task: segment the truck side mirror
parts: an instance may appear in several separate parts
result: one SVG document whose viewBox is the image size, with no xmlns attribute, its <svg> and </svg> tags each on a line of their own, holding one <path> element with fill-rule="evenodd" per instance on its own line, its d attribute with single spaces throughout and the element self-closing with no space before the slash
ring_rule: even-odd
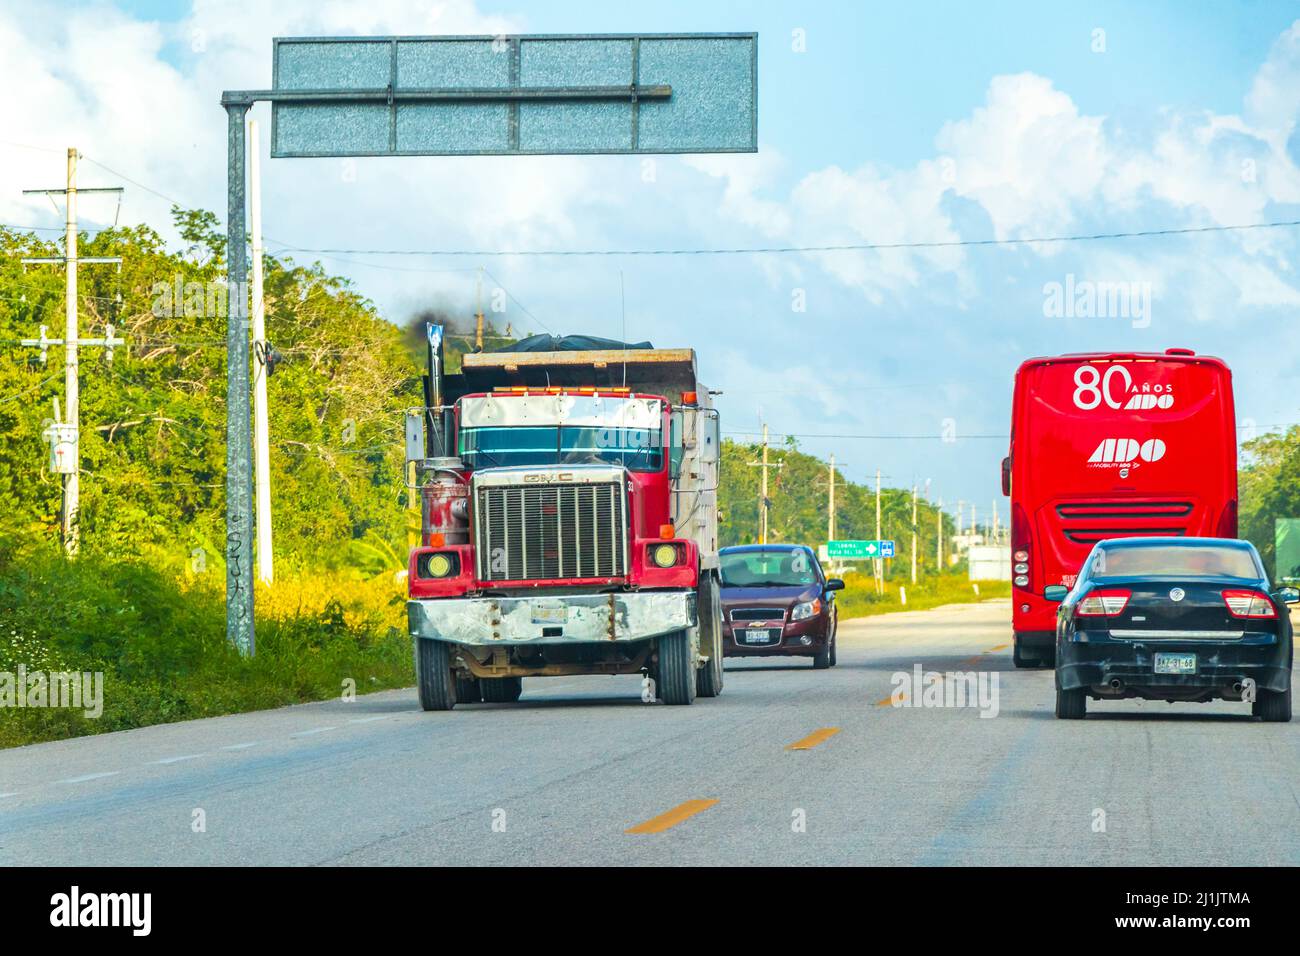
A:
<svg viewBox="0 0 1300 956">
<path fill-rule="evenodd" d="M 1004 496 L 1009 496 L 1011 492 L 1011 458 L 1008 456 L 1003 459 L 1001 463 L 1001 474 L 1002 492 Z"/>
<path fill-rule="evenodd" d="M 681 465 L 684 453 L 683 426 L 683 413 L 675 409 L 670 415 L 669 444 L 669 476 L 675 479 L 680 475 Z"/>
<path fill-rule="evenodd" d="M 1063 601 L 1069 592 L 1069 588 L 1063 585 L 1049 585 L 1044 588 L 1043 597 L 1047 600 L 1057 602 Z"/>
<path fill-rule="evenodd" d="M 420 461 L 426 458 L 426 438 L 424 418 L 424 411 L 406 411 L 405 416 L 405 437 L 406 461 Z"/>
</svg>

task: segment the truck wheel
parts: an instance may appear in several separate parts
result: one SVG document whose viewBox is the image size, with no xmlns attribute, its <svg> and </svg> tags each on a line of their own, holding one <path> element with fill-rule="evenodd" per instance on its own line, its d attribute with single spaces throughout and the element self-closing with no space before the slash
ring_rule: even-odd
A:
<svg viewBox="0 0 1300 956">
<path fill-rule="evenodd" d="M 697 696 L 710 698 L 719 696 L 723 689 L 724 673 L 722 622 L 722 613 L 719 586 L 710 573 L 701 584 L 698 606 L 705 610 L 708 616 L 701 618 L 700 629 L 701 651 L 710 657 L 704 668 L 697 669 Z"/>
<path fill-rule="evenodd" d="M 723 680 L 723 660 L 720 654 L 714 652 L 704 667 L 697 670 L 697 696 L 710 698 L 719 696 L 722 690 Z"/>
<path fill-rule="evenodd" d="M 1266 722 L 1289 722 L 1292 717 L 1292 691 L 1289 687 L 1286 691 L 1274 691 L 1262 689 L 1257 690 L 1256 713 Z"/>
<path fill-rule="evenodd" d="M 458 678 L 456 680 L 456 703 L 478 703 L 482 698 L 479 682 L 476 678 Z"/>
<path fill-rule="evenodd" d="M 415 638 L 416 671 L 419 701 L 424 711 L 450 711 L 456 703 L 456 685 L 450 665 L 450 649 L 447 643 L 439 640 Z"/>
<path fill-rule="evenodd" d="M 682 630 L 658 638 L 658 670 L 656 685 L 659 697 L 668 705 L 689 705 L 695 700 L 697 688 L 695 663 L 693 659 L 689 631 Z"/>
<path fill-rule="evenodd" d="M 482 678 L 478 681 L 481 691 L 483 701 L 490 703 L 512 703 L 518 700 L 522 691 L 522 677 L 506 677 L 504 678 Z"/>
<path fill-rule="evenodd" d="M 1087 701 L 1085 688 L 1070 690 L 1056 689 L 1056 707 L 1055 711 L 1057 719 L 1082 719 L 1086 716 Z"/>
</svg>

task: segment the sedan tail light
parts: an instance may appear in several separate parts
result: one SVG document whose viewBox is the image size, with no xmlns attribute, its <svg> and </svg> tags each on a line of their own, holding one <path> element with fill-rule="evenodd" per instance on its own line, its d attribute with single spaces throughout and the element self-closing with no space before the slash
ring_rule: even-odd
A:
<svg viewBox="0 0 1300 956">
<path fill-rule="evenodd" d="M 1252 590 L 1223 590 L 1222 595 L 1229 614 L 1236 618 L 1276 619 L 1276 612 L 1272 603 L 1267 596 L 1260 592 Z"/>
<path fill-rule="evenodd" d="M 1123 589 L 1093 590 L 1079 603 L 1076 609 L 1076 614 L 1080 616 L 1099 616 L 1112 617 L 1121 614 L 1126 606 L 1131 596 L 1131 591 Z"/>
</svg>

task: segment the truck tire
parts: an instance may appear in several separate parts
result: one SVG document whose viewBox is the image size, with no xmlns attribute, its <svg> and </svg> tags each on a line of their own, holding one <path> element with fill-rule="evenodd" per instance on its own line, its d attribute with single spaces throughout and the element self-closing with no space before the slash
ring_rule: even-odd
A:
<svg viewBox="0 0 1300 956">
<path fill-rule="evenodd" d="M 512 703 L 518 700 L 522 691 L 522 677 L 506 677 L 504 678 L 480 678 L 478 682 L 481 692 L 483 701 L 489 703 Z"/>
<path fill-rule="evenodd" d="M 1258 689 L 1255 711 L 1264 722 L 1289 722 L 1292 717 L 1292 692 L 1290 687 L 1284 691 L 1273 691 L 1265 689 Z"/>
<path fill-rule="evenodd" d="M 455 682 L 456 686 L 456 701 L 463 704 L 479 702 L 483 698 L 477 678 L 461 678 L 457 677 Z"/>
<path fill-rule="evenodd" d="M 719 586 L 712 574 L 707 574 L 702 582 L 699 590 L 698 603 L 700 610 L 700 639 L 701 651 L 710 657 L 704 667 L 697 669 L 697 696 L 708 698 L 720 696 L 723 688 L 724 676 L 722 616 Z"/>
<path fill-rule="evenodd" d="M 456 702 L 456 685 L 451 668 L 450 649 L 447 643 L 439 640 L 415 638 L 415 658 L 418 694 L 422 709 L 426 711 L 445 711 L 453 709 Z"/>
<path fill-rule="evenodd" d="M 658 695 L 667 705 L 689 705 L 695 700 L 697 689 L 695 668 L 689 632 L 682 630 L 658 638 L 658 667 L 656 685 Z"/>
<path fill-rule="evenodd" d="M 1080 688 L 1072 690 L 1056 689 L 1056 706 L 1055 711 L 1057 719 L 1082 719 L 1086 716 L 1087 704 L 1086 689 Z"/>
</svg>

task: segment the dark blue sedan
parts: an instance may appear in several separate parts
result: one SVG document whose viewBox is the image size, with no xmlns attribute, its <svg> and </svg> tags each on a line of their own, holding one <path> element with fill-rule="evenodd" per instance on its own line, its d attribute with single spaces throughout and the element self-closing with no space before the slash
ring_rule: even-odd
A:
<svg viewBox="0 0 1300 956">
<path fill-rule="evenodd" d="M 1257 550 L 1248 542 L 1233 539 L 1146 537 L 1099 541 L 1088 556 L 1073 588 L 1054 586 L 1044 589 L 1046 599 L 1062 601 L 1057 616 L 1055 673 L 1057 718 L 1083 719 L 1089 700 L 1138 699 L 1199 702 L 1219 699 L 1251 702 L 1253 714 L 1268 722 L 1291 720 L 1293 636 L 1288 606 L 1300 599 L 1295 587 L 1272 588 Z"/>
</svg>

